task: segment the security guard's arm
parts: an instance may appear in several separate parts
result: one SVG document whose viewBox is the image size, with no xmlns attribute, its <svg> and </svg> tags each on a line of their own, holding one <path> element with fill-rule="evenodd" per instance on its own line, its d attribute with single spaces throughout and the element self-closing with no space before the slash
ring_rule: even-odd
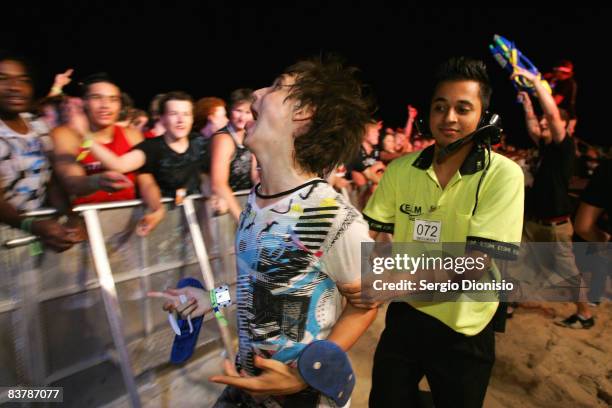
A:
<svg viewBox="0 0 612 408">
<path fill-rule="evenodd" d="M 363 308 L 359 308 L 347 302 L 342 314 L 339 319 L 333 327 L 328 339 L 338 345 L 343 351 L 348 351 L 368 328 L 376 317 L 378 309 L 374 308 L 367 309 Z"/>
</svg>

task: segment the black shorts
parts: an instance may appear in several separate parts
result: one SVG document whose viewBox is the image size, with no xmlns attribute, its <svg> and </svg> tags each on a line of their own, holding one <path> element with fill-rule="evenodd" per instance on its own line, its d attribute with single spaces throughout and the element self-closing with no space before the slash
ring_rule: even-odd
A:
<svg viewBox="0 0 612 408">
<path fill-rule="evenodd" d="M 451 407 L 482 407 L 495 357 L 495 340 L 492 322 L 477 335 L 467 336 L 453 330 L 438 320 L 417 310 L 406 303 L 394 302 L 388 308 L 386 319 L 386 327 L 382 334 L 375 353 L 372 380 L 372 387 L 369 403 L 370 408 L 419 407 L 419 394 L 418 385 L 423 376 L 427 377 L 436 408 Z"/>
</svg>

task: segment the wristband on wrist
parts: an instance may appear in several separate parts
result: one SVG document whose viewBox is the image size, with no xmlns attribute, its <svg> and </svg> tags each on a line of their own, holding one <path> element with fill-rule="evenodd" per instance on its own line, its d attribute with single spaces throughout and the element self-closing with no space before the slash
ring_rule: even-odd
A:
<svg viewBox="0 0 612 408">
<path fill-rule="evenodd" d="M 22 218 L 20 225 L 20 229 L 23 231 L 31 234 L 32 232 L 32 223 L 36 220 L 32 217 L 27 217 L 23 219 Z"/>
<path fill-rule="evenodd" d="M 81 151 L 77 156 L 76 161 L 79 162 L 83 161 L 89 154 L 90 153 L 90 149 L 93 144 L 93 140 L 90 134 L 86 134 L 83 141 L 80 146 L 81 150 Z"/>
<path fill-rule="evenodd" d="M 59 95 L 63 94 L 63 88 L 59 86 L 52 86 L 51 90 L 51 94 L 55 96 L 55 95 Z"/>
<path fill-rule="evenodd" d="M 228 326 L 228 323 L 220 309 L 221 307 L 225 307 L 228 305 L 219 305 L 217 297 L 217 290 L 224 288 L 222 287 L 214 288 L 209 292 L 211 304 L 214 314 L 219 323 L 224 326 Z"/>
<path fill-rule="evenodd" d="M 84 138 L 84 139 L 81 145 L 81 148 L 86 149 L 90 149 L 93 144 L 93 139 L 89 138 Z"/>
<path fill-rule="evenodd" d="M 33 234 L 32 229 L 32 225 L 35 220 L 35 217 L 27 217 L 21 220 L 20 227 L 21 230 L 30 234 Z M 43 253 L 43 249 L 41 243 L 37 240 L 29 245 L 30 255 L 35 256 L 39 255 Z"/>
<path fill-rule="evenodd" d="M 91 189 L 95 191 L 97 191 L 101 189 L 100 184 L 100 175 L 98 174 L 93 174 L 95 175 L 88 176 L 88 183 Z"/>
</svg>

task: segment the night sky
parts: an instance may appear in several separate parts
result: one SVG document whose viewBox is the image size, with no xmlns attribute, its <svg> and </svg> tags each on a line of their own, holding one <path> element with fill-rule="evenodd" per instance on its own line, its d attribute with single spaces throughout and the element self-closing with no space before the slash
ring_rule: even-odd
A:
<svg viewBox="0 0 612 408">
<path fill-rule="evenodd" d="M 515 103 L 514 90 L 506 75 L 489 54 L 488 45 L 496 33 L 513 40 L 521 51 L 534 62 L 541 72 L 546 72 L 561 58 L 573 59 L 578 83 L 578 135 L 591 142 L 610 146 L 611 137 L 603 119 L 610 116 L 603 94 L 610 92 L 607 80 L 611 11 L 598 9 L 526 10 L 521 9 L 473 10 L 456 9 L 428 10 L 386 5 L 383 1 L 345 4 L 308 2 L 301 6 L 267 7 L 239 7 L 233 2 L 215 1 L 201 4 L 182 2 L 166 2 L 167 6 L 110 6 L 107 2 L 49 3 L 57 10 L 52 16 L 44 9 L 23 8 L 16 10 L 3 5 L 4 19 L 18 24 L 0 24 L 0 47 L 20 51 L 33 61 L 39 78 L 37 84 L 40 91 L 48 89 L 54 73 L 73 67 L 77 80 L 91 73 L 106 71 L 135 99 L 137 107 L 146 108 L 151 97 L 157 93 L 172 90 L 185 90 L 196 98 L 212 95 L 226 97 L 234 88 L 266 86 L 285 67 L 300 58 L 334 52 L 361 69 L 363 79 L 376 95 L 379 108 L 378 115 L 389 126 L 403 126 L 406 118 L 406 104 L 411 103 L 421 111 L 427 108 L 433 69 L 449 56 L 466 55 L 483 59 L 487 63 L 494 91 L 491 109 L 502 116 L 505 128 L 515 144 L 527 145 L 520 106 Z"/>
</svg>

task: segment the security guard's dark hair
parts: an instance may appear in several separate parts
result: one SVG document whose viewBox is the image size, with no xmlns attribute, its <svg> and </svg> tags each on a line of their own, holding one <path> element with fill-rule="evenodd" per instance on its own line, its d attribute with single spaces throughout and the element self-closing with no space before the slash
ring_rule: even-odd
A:
<svg viewBox="0 0 612 408">
<path fill-rule="evenodd" d="M 441 83 L 451 81 L 475 81 L 479 83 L 480 87 L 480 95 L 483 111 L 488 110 L 491 98 L 492 90 L 484 62 L 466 57 L 461 56 L 450 58 L 439 66 L 436 72 L 435 79 L 434 93 L 437 88 Z"/>
</svg>

